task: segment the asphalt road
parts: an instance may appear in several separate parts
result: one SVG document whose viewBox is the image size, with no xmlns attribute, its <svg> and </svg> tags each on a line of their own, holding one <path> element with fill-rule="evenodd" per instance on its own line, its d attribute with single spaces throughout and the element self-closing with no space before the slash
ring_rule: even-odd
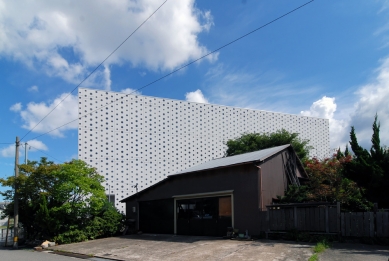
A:
<svg viewBox="0 0 389 261">
<path fill-rule="evenodd" d="M 0 246 L 0 261 L 109 261 L 109 259 L 103 259 L 96 257 L 86 257 L 80 258 L 61 255 L 51 253 L 46 251 L 38 252 L 31 249 L 21 249 L 15 250 L 9 247 L 5 248 Z"/>
<path fill-rule="evenodd" d="M 70 257 L 56 255 L 44 252 L 36 252 L 32 250 L 15 250 L 7 248 L 0 248 L 0 260 L 3 261 L 22 261 L 20 260 L 27 261 L 71 261 L 80 260 L 80 261 L 83 259 L 77 259 Z"/>
</svg>

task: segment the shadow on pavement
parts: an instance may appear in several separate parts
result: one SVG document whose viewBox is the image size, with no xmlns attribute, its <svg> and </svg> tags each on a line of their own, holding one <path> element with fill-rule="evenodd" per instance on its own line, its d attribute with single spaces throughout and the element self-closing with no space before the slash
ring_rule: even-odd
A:
<svg viewBox="0 0 389 261">
<path fill-rule="evenodd" d="M 364 255 L 368 258 L 369 255 L 378 255 L 382 256 L 389 257 L 389 246 L 371 245 L 364 244 L 358 243 L 350 244 L 352 243 L 333 243 L 331 247 L 332 250 L 338 251 L 343 254 L 347 255 L 348 254 L 355 254 Z"/>
<path fill-rule="evenodd" d="M 214 240 L 223 240 L 222 238 L 218 237 L 195 236 L 174 235 L 170 234 L 143 234 L 137 235 L 139 234 L 135 235 L 128 235 L 119 237 L 117 238 L 128 239 L 144 240 L 151 241 L 162 241 L 166 242 L 187 243 L 195 243 L 195 242 L 207 240 L 207 241 Z"/>
</svg>

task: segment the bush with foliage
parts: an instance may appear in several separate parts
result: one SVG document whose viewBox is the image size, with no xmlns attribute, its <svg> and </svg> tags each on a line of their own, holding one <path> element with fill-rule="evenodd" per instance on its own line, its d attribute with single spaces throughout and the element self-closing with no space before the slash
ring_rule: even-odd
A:
<svg viewBox="0 0 389 261">
<path fill-rule="evenodd" d="M 322 160 L 315 158 L 305 161 L 304 163 L 306 171 L 309 177 L 309 181 L 303 186 L 290 185 L 285 193 L 285 197 L 277 197 L 283 203 L 319 202 L 331 202 L 333 203 L 340 202 L 343 210 L 352 211 L 367 211 L 372 207 L 372 203 L 366 200 L 363 194 L 363 189 L 359 188 L 356 182 L 349 179 L 344 176 L 344 169 L 352 160 L 351 155 L 339 157 L 336 153 L 333 157 Z"/>
<path fill-rule="evenodd" d="M 26 164 L 20 165 L 20 173 L 18 178 L 12 177 L 5 179 L 0 179 L 0 184 L 11 188 L 16 182 L 19 201 L 19 220 L 23 225 L 28 238 L 35 239 L 53 239 L 60 243 L 69 243 L 113 235 L 120 229 L 124 216 L 118 212 L 112 204 L 108 202 L 102 184 L 104 178 L 84 162 L 80 160 L 75 160 L 62 164 L 56 164 L 43 157 L 40 162 L 33 161 Z M 1 193 L 5 199 L 11 201 L 4 213 L 6 215 L 13 215 L 13 189 Z"/>
<path fill-rule="evenodd" d="M 309 177 L 309 191 L 307 194 L 307 199 L 312 201 L 321 202 L 319 201 L 332 202 L 340 202 L 343 210 L 353 210 L 354 211 L 358 210 L 367 211 L 372 207 L 372 204 L 365 199 L 363 195 L 363 189 L 359 188 L 356 182 L 349 179 L 344 176 L 344 169 L 352 160 L 351 155 L 338 158 L 336 154 L 331 158 L 325 159 L 321 161 L 315 158 L 312 159 L 305 162 L 306 170 Z"/>
</svg>

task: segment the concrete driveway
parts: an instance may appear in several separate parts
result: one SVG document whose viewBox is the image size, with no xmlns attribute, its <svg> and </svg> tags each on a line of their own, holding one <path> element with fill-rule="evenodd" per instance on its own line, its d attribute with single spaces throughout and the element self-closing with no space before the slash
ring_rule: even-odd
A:
<svg viewBox="0 0 389 261">
<path fill-rule="evenodd" d="M 140 260 L 150 261 L 159 260 L 179 261 L 192 260 L 208 261 L 221 260 L 243 260 L 247 261 L 251 260 L 260 261 L 290 261 L 307 260 L 312 254 L 312 248 L 315 244 L 299 243 L 288 241 L 260 240 L 250 241 L 225 240 L 211 237 L 180 236 L 168 235 L 158 235 L 145 234 L 141 235 L 135 235 L 102 239 L 79 243 L 58 246 L 51 248 L 52 250 L 63 251 L 116 260 L 123 260 L 127 261 Z M 388 261 L 389 255 L 389 251 L 388 247 L 384 247 L 356 244 L 345 244 L 339 243 L 332 246 L 319 256 L 319 261 L 334 260 L 372 261 L 379 260 Z"/>
<path fill-rule="evenodd" d="M 281 260 L 289 261 L 296 260 L 307 260 L 312 254 L 312 244 L 306 244 L 288 243 L 277 241 L 264 240 L 256 241 L 244 241 L 216 239 L 211 237 L 180 236 L 168 235 L 156 235 L 145 234 L 141 235 L 135 235 L 102 239 L 79 243 L 58 246 L 51 248 L 53 250 L 70 252 L 111 259 L 120 260 L 140 260 L 144 261 L 165 260 L 173 261 L 198 260 L 204 261 L 207 260 L 243 260 L 247 261 L 252 260 L 258 261 Z"/>
<path fill-rule="evenodd" d="M 382 246 L 361 244 L 341 243 L 333 243 L 330 248 L 320 255 L 320 261 L 367 261 L 365 260 L 373 261 L 380 260 L 385 261 L 389 260 L 389 246 Z"/>
</svg>

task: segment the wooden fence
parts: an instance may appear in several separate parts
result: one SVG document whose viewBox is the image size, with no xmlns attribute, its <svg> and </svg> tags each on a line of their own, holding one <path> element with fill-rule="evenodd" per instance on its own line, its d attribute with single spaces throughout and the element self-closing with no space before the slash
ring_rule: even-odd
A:
<svg viewBox="0 0 389 261">
<path fill-rule="evenodd" d="M 260 212 L 260 223 L 261 231 L 268 233 L 284 233 L 291 230 L 295 230 L 315 234 L 338 234 L 343 236 L 362 237 L 389 237 L 389 212 L 340 212 L 340 207 L 339 203 L 335 205 L 326 203 L 321 204 L 284 204 L 267 206 L 267 211 Z"/>
</svg>

